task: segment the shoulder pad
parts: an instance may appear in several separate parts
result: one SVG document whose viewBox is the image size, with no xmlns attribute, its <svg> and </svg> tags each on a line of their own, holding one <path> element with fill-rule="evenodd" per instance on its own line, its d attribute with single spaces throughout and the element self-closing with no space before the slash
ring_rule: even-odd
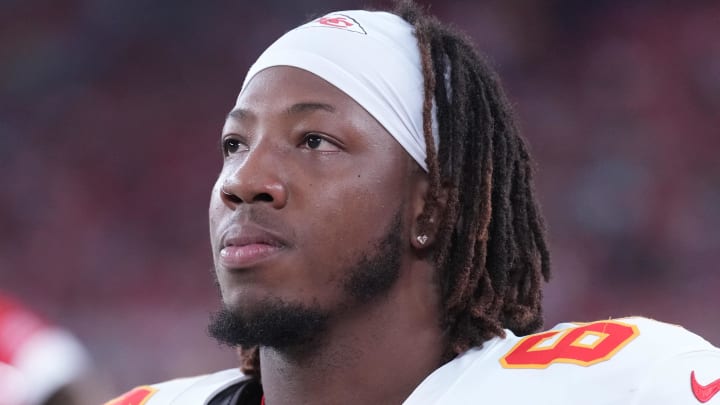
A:
<svg viewBox="0 0 720 405">
<path fill-rule="evenodd" d="M 169 404 L 178 405 L 191 404 L 196 405 L 208 403 L 213 397 L 226 388 L 247 378 L 249 378 L 236 369 L 230 369 L 211 374 L 194 377 L 176 379 L 156 384 L 139 386 L 116 398 L 105 403 L 105 405 L 165 405 Z"/>
</svg>

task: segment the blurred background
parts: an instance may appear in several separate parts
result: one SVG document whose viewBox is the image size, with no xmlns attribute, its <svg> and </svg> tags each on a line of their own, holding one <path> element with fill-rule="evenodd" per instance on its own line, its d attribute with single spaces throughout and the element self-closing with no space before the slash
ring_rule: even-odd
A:
<svg viewBox="0 0 720 405">
<path fill-rule="evenodd" d="M 50 319 L 71 329 L 87 347 L 98 369 L 96 375 L 111 396 L 141 384 L 235 366 L 234 352 L 216 345 L 205 333 L 208 315 L 217 307 L 218 295 L 213 284 L 207 226 L 209 192 L 222 163 L 218 139 L 225 114 L 231 109 L 247 69 L 261 51 L 283 32 L 322 12 L 387 3 L 349 0 L 311 1 L 61 0 L 1 0 L 0 5 L 0 287 Z M 720 159 L 720 1 L 529 1 L 511 0 L 463 1 L 425 1 L 436 15 L 468 32 L 499 70 L 537 161 L 536 185 L 549 227 L 554 276 L 546 291 L 546 325 L 640 314 L 683 325 L 720 346 Z"/>
</svg>

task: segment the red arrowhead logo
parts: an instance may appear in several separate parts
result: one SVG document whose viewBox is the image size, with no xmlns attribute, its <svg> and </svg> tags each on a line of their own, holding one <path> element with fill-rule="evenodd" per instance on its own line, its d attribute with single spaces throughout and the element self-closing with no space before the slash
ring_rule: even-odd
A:
<svg viewBox="0 0 720 405">
<path fill-rule="evenodd" d="M 709 384 L 703 385 L 698 382 L 695 377 L 695 373 L 693 370 L 691 373 L 691 384 L 692 392 L 699 402 L 705 403 L 711 400 L 720 390 L 720 379 L 718 379 Z"/>
<path fill-rule="evenodd" d="M 322 17 L 316 21 L 320 24 L 341 28 L 346 28 L 351 27 L 354 25 L 347 17 L 341 16 L 337 17 Z"/>
<path fill-rule="evenodd" d="M 345 15 L 336 13 L 332 13 L 297 28 L 315 28 L 319 27 L 326 28 L 331 28 L 354 32 L 367 35 L 367 33 L 360 23 L 352 17 Z"/>
</svg>

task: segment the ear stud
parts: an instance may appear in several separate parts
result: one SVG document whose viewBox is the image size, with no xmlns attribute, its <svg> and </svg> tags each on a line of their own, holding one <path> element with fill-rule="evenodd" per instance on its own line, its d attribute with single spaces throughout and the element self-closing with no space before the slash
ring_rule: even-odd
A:
<svg viewBox="0 0 720 405">
<path fill-rule="evenodd" d="M 416 239 L 421 245 L 425 245 L 428 239 L 428 236 L 423 234 L 416 237 Z"/>
</svg>

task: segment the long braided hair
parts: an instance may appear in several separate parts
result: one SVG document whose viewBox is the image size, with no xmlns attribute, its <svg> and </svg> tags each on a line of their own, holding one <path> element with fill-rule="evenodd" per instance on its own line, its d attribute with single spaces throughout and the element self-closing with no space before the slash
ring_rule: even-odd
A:
<svg viewBox="0 0 720 405">
<path fill-rule="evenodd" d="M 435 257 L 441 294 L 442 324 L 447 336 L 445 361 L 496 336 L 504 337 L 504 327 L 519 335 L 531 334 L 542 326 L 541 283 L 550 277 L 550 263 L 543 222 L 532 188 L 532 163 L 527 146 L 516 127 L 514 114 L 494 72 L 465 36 L 428 15 L 411 0 L 400 0 L 394 12 L 414 26 L 422 61 L 425 95 L 423 109 L 424 133 L 427 149 L 427 162 L 430 185 L 422 221 L 429 221 L 432 216 L 440 218 L 435 247 Z M 243 373 L 259 377 L 260 369 L 258 347 L 240 349 Z M 433 98 L 436 104 L 436 117 L 440 136 L 439 149 L 435 149 L 432 134 L 432 112 Z"/>
<path fill-rule="evenodd" d="M 541 279 L 549 280 L 550 262 L 545 238 L 544 225 L 532 188 L 532 162 L 525 142 L 519 134 L 512 109 L 500 86 L 498 77 L 466 37 L 428 15 L 411 1 L 402 1 L 395 12 L 414 26 L 422 59 L 425 87 L 424 117 L 430 184 L 428 203 L 430 210 L 437 209 L 442 219 L 438 235 L 436 262 L 438 267 L 444 317 L 443 322 L 449 337 L 447 356 L 452 357 L 495 336 L 504 336 L 503 327 L 522 335 L 534 332 L 542 326 Z M 437 106 L 436 116 L 440 135 L 439 150 L 435 151 L 430 127 L 433 95 Z M 444 206 L 440 206 L 439 197 L 443 189 L 447 194 Z"/>
</svg>

